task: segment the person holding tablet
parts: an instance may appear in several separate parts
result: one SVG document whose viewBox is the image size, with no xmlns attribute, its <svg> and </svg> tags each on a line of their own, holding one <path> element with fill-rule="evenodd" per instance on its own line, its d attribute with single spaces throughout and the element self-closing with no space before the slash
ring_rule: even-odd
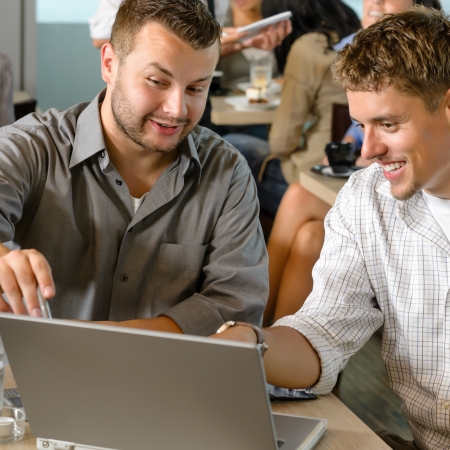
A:
<svg viewBox="0 0 450 450">
<path fill-rule="evenodd" d="M 335 57 L 333 46 L 342 39 L 360 28 L 360 22 L 355 12 L 340 0 L 305 0 L 301 2 L 293 0 L 263 0 L 262 7 L 263 16 L 268 17 L 287 10 L 292 12 L 293 31 L 275 50 L 278 67 L 284 78 L 280 105 L 277 109 L 270 131 L 268 142 L 245 134 L 228 134 L 223 137 L 242 152 L 248 161 L 257 182 L 261 208 L 274 217 L 283 195 L 289 184 L 297 182 L 300 168 L 314 163 L 322 156 L 326 143 L 330 141 L 331 131 L 331 112 L 333 103 L 346 103 L 345 92 L 332 84 L 329 68 Z"/>
</svg>

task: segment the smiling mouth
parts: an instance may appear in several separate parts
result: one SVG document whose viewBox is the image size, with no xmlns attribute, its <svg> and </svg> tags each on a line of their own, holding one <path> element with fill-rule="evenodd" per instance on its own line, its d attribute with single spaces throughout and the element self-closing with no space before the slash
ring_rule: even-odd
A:
<svg viewBox="0 0 450 450">
<path fill-rule="evenodd" d="M 380 13 L 382 12 L 370 10 L 368 13 L 368 16 L 373 17 L 379 18 L 380 17 L 384 14 Z"/>
<path fill-rule="evenodd" d="M 182 125 L 168 125 L 155 121 L 155 123 L 156 123 L 160 126 L 164 128 L 177 128 L 181 126 Z"/>
<path fill-rule="evenodd" d="M 383 170 L 387 172 L 388 173 L 392 173 L 398 170 L 403 167 L 406 163 L 407 162 L 396 162 L 394 163 L 388 164 L 383 166 Z"/>
</svg>

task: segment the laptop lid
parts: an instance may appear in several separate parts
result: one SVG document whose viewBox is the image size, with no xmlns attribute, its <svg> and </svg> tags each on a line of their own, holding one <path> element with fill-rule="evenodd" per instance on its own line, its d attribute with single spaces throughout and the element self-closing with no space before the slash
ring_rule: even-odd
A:
<svg viewBox="0 0 450 450">
<path fill-rule="evenodd" d="M 172 450 L 178 448 L 197 450 L 253 450 L 275 450 L 277 446 L 261 357 L 259 349 L 253 344 L 226 341 L 199 337 L 59 320 L 46 320 L 0 313 L 0 332 L 33 434 L 43 438 L 119 450 L 153 448 Z"/>
</svg>

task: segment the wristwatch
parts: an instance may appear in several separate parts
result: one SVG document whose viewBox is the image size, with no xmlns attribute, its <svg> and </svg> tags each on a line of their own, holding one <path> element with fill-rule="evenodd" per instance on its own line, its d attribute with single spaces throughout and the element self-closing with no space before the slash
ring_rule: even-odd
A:
<svg viewBox="0 0 450 450">
<path fill-rule="evenodd" d="M 260 348 L 262 357 L 264 354 L 268 349 L 268 345 L 265 342 L 263 331 L 258 327 L 252 324 L 244 322 L 234 321 L 227 321 L 215 332 L 218 334 L 234 326 L 243 326 L 251 328 L 255 333 L 257 337 L 257 344 Z"/>
</svg>

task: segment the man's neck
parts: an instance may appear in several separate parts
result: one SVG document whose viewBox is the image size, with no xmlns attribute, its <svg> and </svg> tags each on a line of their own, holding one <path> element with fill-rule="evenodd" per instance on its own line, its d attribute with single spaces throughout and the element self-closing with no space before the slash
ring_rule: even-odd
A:
<svg viewBox="0 0 450 450">
<path fill-rule="evenodd" d="M 166 153 L 159 153 L 150 151 L 140 146 L 132 141 L 113 124 L 112 117 L 106 117 L 102 108 L 101 116 L 105 142 L 109 158 L 111 162 L 129 188 L 130 193 L 134 198 L 139 198 L 150 190 L 167 167 L 175 161 L 178 156 L 178 151 L 173 151 Z"/>
</svg>

